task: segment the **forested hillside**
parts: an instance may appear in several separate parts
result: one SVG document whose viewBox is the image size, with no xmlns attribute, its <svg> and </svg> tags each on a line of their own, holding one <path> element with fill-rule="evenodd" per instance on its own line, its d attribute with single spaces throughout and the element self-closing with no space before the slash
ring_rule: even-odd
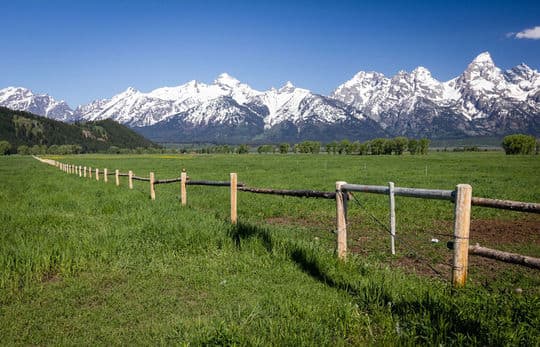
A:
<svg viewBox="0 0 540 347">
<path fill-rule="evenodd" d="M 0 106 L 0 140 L 8 141 L 14 149 L 22 145 L 30 146 L 39 145 L 79 145 L 82 152 L 91 152 L 107 150 L 112 146 L 121 148 L 154 147 L 159 146 L 130 129 L 112 120 L 107 120 L 69 124 L 21 111 L 17 111 L 6 108 Z"/>
</svg>

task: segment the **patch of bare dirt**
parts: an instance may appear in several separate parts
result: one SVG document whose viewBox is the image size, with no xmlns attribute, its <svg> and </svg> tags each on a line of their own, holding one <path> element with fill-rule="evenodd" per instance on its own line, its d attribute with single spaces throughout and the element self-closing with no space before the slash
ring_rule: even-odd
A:
<svg viewBox="0 0 540 347">
<path fill-rule="evenodd" d="M 59 274 L 57 273 L 51 273 L 49 272 L 42 275 L 41 280 L 42 283 L 53 283 L 61 281 L 61 278 Z"/>
</svg>

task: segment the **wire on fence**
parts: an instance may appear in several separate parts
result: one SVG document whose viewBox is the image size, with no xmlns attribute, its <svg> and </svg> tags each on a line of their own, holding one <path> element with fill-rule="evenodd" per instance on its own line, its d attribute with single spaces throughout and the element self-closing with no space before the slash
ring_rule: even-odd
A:
<svg viewBox="0 0 540 347">
<path fill-rule="evenodd" d="M 414 249 L 413 245 L 401 235 L 395 235 L 393 236 L 408 247 L 410 252 L 412 252 L 415 257 L 421 261 L 426 265 L 435 273 L 442 278 L 445 279 L 444 275 L 430 264 L 428 260 L 421 256 Z M 390 229 L 386 224 L 381 221 L 373 214 L 369 211 L 363 205 L 356 197 L 353 193 L 349 192 L 350 196 L 352 196 L 357 205 L 369 216 L 385 231 L 390 235 L 393 235 Z"/>
</svg>

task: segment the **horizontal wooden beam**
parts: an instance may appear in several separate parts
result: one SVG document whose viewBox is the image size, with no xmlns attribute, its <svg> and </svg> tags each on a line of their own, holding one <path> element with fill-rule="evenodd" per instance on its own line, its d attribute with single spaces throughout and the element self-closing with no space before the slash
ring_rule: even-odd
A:
<svg viewBox="0 0 540 347">
<path fill-rule="evenodd" d="M 248 192 L 262 194 L 268 194 L 286 196 L 301 197 L 320 198 L 331 199 L 335 199 L 337 193 L 333 192 L 328 192 L 308 190 L 285 190 L 262 188 L 254 188 L 242 186 L 239 186 L 238 190 Z"/>
<path fill-rule="evenodd" d="M 493 199 L 477 197 L 473 197 L 471 201 L 472 205 L 477 206 L 517 211 L 533 213 L 540 213 L 540 203 L 535 203 L 523 202 L 507 200 Z"/>
<path fill-rule="evenodd" d="M 468 253 L 472 255 L 479 256 L 496 260 L 515 264 L 537 269 L 540 269 L 540 258 L 536 258 L 519 254 L 496 250 L 480 246 L 478 243 L 476 245 L 468 247 Z M 454 245 L 454 241 L 451 241 L 446 244 L 449 249 L 453 249 Z"/>
</svg>

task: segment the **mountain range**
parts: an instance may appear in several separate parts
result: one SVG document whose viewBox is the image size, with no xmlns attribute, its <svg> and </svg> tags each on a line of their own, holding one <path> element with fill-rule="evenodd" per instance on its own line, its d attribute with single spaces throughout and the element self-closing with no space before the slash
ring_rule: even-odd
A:
<svg viewBox="0 0 540 347">
<path fill-rule="evenodd" d="M 325 141 L 344 138 L 364 140 L 369 138 L 402 135 L 411 137 L 458 138 L 473 136 L 498 136 L 519 131 L 535 135 L 540 134 L 540 73 L 524 64 L 503 71 L 495 65 L 489 53 L 485 52 L 477 56 L 460 76 L 445 82 L 437 81 L 425 67 L 418 67 L 411 72 L 401 71 L 391 78 L 377 72 L 359 72 L 350 80 L 339 86 L 328 96 L 319 95 L 306 89 L 295 87 L 290 81 L 278 89 L 258 91 L 223 72 L 211 85 L 194 81 L 175 87 L 162 87 L 146 93 L 130 88 L 109 99 L 97 100 L 73 109 L 63 101 L 58 101 L 47 95 L 37 95 L 24 88 L 9 87 L 0 90 L 0 106 L 26 111 L 67 122 L 112 119 L 128 126 L 156 141 L 187 142 L 272 142 L 311 139 Z"/>
</svg>

